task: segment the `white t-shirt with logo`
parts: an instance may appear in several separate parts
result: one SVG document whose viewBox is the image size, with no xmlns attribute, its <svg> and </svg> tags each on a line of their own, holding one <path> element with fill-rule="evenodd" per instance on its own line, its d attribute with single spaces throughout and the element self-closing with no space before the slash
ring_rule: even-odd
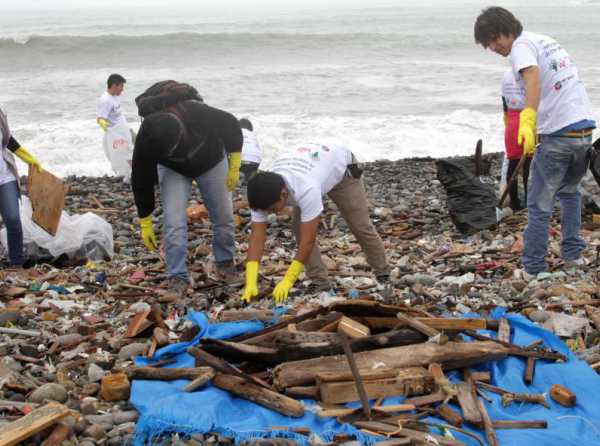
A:
<svg viewBox="0 0 600 446">
<path fill-rule="evenodd" d="M 289 192 L 289 196 L 286 204 L 290 206 L 296 206 L 300 208 L 301 222 L 306 222 L 317 218 L 323 210 L 323 204 L 322 197 L 326 194 L 335 186 L 342 181 L 348 166 L 352 161 L 352 154 L 345 146 L 335 145 L 307 144 L 284 154 L 276 159 L 270 171 L 280 174 L 283 178 Z M 267 212 L 260 210 L 251 210 L 252 222 L 267 222 Z"/>
<path fill-rule="evenodd" d="M 570 125 L 583 120 L 594 120 L 591 104 L 583 84 L 579 78 L 578 70 L 566 51 L 554 40 L 546 36 L 529 32 L 523 32 L 513 43 L 510 56 L 513 69 L 517 81 L 522 81 L 519 71 L 530 66 L 538 66 L 540 74 L 541 99 L 537 114 L 537 129 L 539 134 L 551 134 Z"/>
<path fill-rule="evenodd" d="M 0 147 L 0 186 L 16 180 L 15 176 L 9 167 L 3 156 L 3 151 L 9 149 Z M 3 138 L 3 133 L 0 128 L 0 143 Z"/>
<path fill-rule="evenodd" d="M 109 126 L 112 127 L 121 124 L 127 125 L 127 121 L 121 109 L 120 99 L 119 96 L 115 96 L 105 91 L 100 98 L 97 105 L 97 117 L 105 119 L 109 122 Z"/>
<path fill-rule="evenodd" d="M 508 108 L 512 110 L 522 110 L 525 106 L 525 88 L 524 90 L 523 80 L 517 81 L 511 68 L 506 72 L 503 78 L 501 88 L 501 95 L 504 99 Z"/>
<path fill-rule="evenodd" d="M 242 128 L 243 139 L 242 156 L 242 161 L 247 162 L 252 162 L 260 164 L 262 158 L 262 154 L 260 146 L 254 132 L 244 128 Z"/>
</svg>

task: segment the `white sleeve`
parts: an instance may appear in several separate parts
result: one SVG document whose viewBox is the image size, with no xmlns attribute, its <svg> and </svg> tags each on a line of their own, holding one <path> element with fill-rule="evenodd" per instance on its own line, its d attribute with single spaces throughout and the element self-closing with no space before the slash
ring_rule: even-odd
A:
<svg viewBox="0 0 600 446">
<path fill-rule="evenodd" d="M 97 117 L 100 118 L 108 119 L 108 117 L 111 111 L 111 105 L 110 101 L 109 101 L 104 98 L 100 98 L 97 105 Z"/>
<path fill-rule="evenodd" d="M 537 53 L 535 46 L 530 40 L 521 40 L 513 44 L 510 57 L 513 69 L 516 78 L 518 79 L 519 72 L 523 69 L 533 66 L 538 66 Z"/>
<path fill-rule="evenodd" d="M 319 188 L 309 188 L 302 196 L 297 199 L 297 204 L 300 209 L 301 213 L 301 222 L 307 222 L 312 220 L 318 217 L 322 212 L 324 208 L 321 194 Z"/>
<path fill-rule="evenodd" d="M 267 222 L 267 219 L 268 215 L 266 211 L 260 210 L 251 210 L 251 221 L 254 222 L 260 223 L 265 222 Z"/>
</svg>

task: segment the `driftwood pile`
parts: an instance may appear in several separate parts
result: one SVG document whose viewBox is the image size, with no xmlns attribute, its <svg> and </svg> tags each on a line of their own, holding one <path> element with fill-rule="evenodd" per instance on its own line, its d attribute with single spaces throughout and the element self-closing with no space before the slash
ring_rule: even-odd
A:
<svg viewBox="0 0 600 446">
<path fill-rule="evenodd" d="M 342 422 L 348 422 L 367 433 L 390 437 L 383 445 L 424 444 L 434 439 L 441 445 L 461 446 L 460 441 L 429 433 L 427 424 L 418 420 L 432 414 L 447 420 L 446 428 L 465 432 L 461 427 L 465 422 L 484 430 L 490 445 L 498 444 L 494 429 L 521 428 L 546 428 L 546 422 L 535 420 L 511 421 L 489 419 L 484 403 L 476 395 L 492 392 L 501 394 L 503 404 L 519 401 L 547 405 L 544 395 L 515 393 L 490 385 L 490 372 L 477 372 L 468 367 L 513 355 L 523 357 L 528 363 L 526 381 L 531 382 L 537 360 L 566 360 L 561 354 L 544 349 L 540 341 L 525 348 L 510 343 L 510 327 L 507 320 L 496 321 L 474 318 L 457 319 L 436 317 L 419 310 L 358 299 L 340 302 L 295 316 L 284 318 L 277 324 L 258 332 L 237 337 L 228 341 L 205 339 L 196 347 L 189 347 L 188 352 L 196 358 L 196 369 L 164 369 L 156 367 L 129 368 L 123 372 L 131 379 L 191 379 L 186 391 L 197 390 L 210 381 L 217 387 L 291 417 L 302 417 L 305 407 L 298 399 L 309 398 L 319 401 L 321 417 L 336 417 Z M 221 320 L 268 319 L 273 317 L 268 310 L 227 310 L 221 314 Z M 446 378 L 444 371 L 462 369 L 464 380 L 454 385 Z M 381 405 L 382 399 L 394 396 L 408 396 L 402 405 Z M 491 338 L 475 333 L 480 329 L 498 330 L 498 336 Z M 342 404 L 361 400 L 361 409 L 349 409 Z M 455 401 L 461 409 L 460 413 L 448 405 L 448 401 Z M 468 341 L 463 336 L 474 338 Z"/>
</svg>

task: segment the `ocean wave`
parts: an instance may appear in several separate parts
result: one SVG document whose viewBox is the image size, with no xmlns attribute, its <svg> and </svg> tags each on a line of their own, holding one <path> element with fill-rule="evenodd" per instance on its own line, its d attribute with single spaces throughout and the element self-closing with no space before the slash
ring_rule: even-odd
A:
<svg viewBox="0 0 600 446">
<path fill-rule="evenodd" d="M 412 41 L 419 42 L 423 40 L 422 35 L 418 33 L 368 33 L 342 32 L 334 33 L 318 32 L 314 33 L 284 32 L 271 33 L 259 32 L 224 33 L 220 32 L 209 33 L 191 32 L 173 32 L 157 34 L 109 34 L 87 35 L 40 35 L 36 34 L 7 37 L 0 37 L 0 51 L 29 49 L 34 50 L 52 50 L 58 52 L 75 48 L 90 48 L 88 46 L 117 48 L 128 47 L 147 47 L 151 45 L 155 47 L 178 45 L 183 48 L 220 44 L 238 45 L 250 48 L 255 45 L 263 43 L 271 45 L 294 43 L 311 44 L 309 43 L 333 45 L 337 42 L 350 43 L 363 43 L 392 42 L 401 41 L 405 44 Z M 465 36 L 456 34 L 448 34 L 451 40 L 462 40 Z"/>
</svg>

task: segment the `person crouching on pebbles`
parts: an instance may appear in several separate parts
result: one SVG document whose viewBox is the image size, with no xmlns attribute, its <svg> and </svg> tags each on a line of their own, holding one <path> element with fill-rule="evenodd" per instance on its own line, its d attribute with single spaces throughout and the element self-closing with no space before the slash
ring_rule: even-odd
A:
<svg viewBox="0 0 600 446">
<path fill-rule="evenodd" d="M 290 290 L 306 266 L 307 275 L 320 290 L 330 289 L 326 267 L 322 261 L 316 237 L 321 213 L 324 209 L 322 197 L 325 193 L 334 201 L 363 250 L 379 281 L 389 279 L 389 268 L 382 241 L 370 220 L 366 193 L 361 178 L 362 172 L 356 163 L 354 155 L 345 146 L 309 144 L 282 155 L 276 159 L 270 171 L 258 171 L 248 182 L 247 193 L 252 219 L 246 266 L 246 285 L 241 299 L 247 303 L 258 294 L 258 272 L 266 237 L 267 214 L 271 212 L 278 213 L 287 205 L 295 207 L 292 224 L 298 244 L 298 251 L 283 279 L 274 287 L 273 296 L 278 304 L 287 300 Z"/>
</svg>

